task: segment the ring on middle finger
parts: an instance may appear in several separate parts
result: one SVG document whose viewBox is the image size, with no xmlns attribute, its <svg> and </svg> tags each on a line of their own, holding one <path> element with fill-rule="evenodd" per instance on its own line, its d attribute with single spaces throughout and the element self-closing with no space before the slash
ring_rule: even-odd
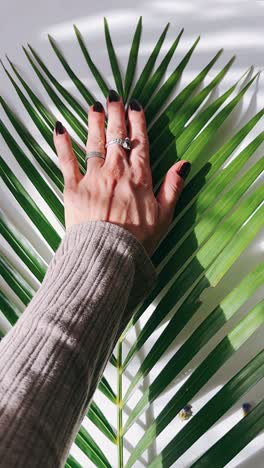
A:
<svg viewBox="0 0 264 468">
<path fill-rule="evenodd" d="M 107 147 L 112 144 L 116 143 L 122 146 L 124 149 L 129 150 L 131 149 L 131 142 L 128 136 L 124 138 L 114 138 L 110 140 L 106 143 L 105 147 Z"/>
</svg>

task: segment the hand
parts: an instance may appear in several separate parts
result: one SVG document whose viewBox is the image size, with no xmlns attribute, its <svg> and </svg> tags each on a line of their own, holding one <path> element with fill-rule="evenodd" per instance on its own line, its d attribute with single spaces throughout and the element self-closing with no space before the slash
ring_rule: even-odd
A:
<svg viewBox="0 0 264 468">
<path fill-rule="evenodd" d="M 115 91 L 110 91 L 107 101 L 108 123 L 105 137 L 105 114 L 103 106 L 98 102 L 89 108 L 88 120 L 89 124 L 89 134 L 86 148 L 87 152 L 96 151 L 103 153 L 105 159 L 94 157 L 87 160 L 87 171 L 85 175 L 81 174 L 76 157 L 73 151 L 69 135 L 61 123 L 57 122 L 54 132 L 54 142 L 59 159 L 59 163 L 64 179 L 64 189 L 65 219 L 66 230 L 73 224 L 83 223 L 93 220 L 103 220 L 119 225 L 131 232 L 143 245 L 149 255 L 153 253 L 159 242 L 166 232 L 172 219 L 175 206 L 184 186 L 184 178 L 188 175 L 190 168 L 190 163 L 185 161 L 179 161 L 170 168 L 165 177 L 156 199 L 153 192 L 149 153 L 149 145 L 144 111 L 138 101 L 131 100 L 128 110 L 128 135 L 131 140 L 132 149 L 129 153 L 122 147 L 116 143 L 109 145 L 105 152 L 105 143 L 113 138 L 125 138 L 127 134 L 124 105 L 121 99 Z"/>
</svg>

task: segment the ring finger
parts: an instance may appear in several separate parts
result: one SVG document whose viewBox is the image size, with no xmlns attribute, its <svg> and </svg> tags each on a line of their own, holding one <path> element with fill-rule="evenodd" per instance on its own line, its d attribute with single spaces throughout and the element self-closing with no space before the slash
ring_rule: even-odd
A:
<svg viewBox="0 0 264 468">
<path fill-rule="evenodd" d="M 110 90 L 107 102 L 108 118 L 108 124 L 107 128 L 106 137 L 107 142 L 113 139 L 119 138 L 123 138 L 123 139 L 127 137 L 127 132 L 125 118 L 125 110 L 123 102 L 119 95 L 113 90 Z M 121 158 L 126 160 L 127 154 L 125 149 L 118 143 L 114 143 L 107 146 L 107 151 L 106 164 L 116 164 Z"/>
</svg>

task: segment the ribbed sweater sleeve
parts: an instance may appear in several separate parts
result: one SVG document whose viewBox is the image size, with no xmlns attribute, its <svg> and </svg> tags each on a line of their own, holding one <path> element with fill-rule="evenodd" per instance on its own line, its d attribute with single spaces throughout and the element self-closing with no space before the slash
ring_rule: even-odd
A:
<svg viewBox="0 0 264 468">
<path fill-rule="evenodd" d="M 0 466 L 6 468 L 63 467 L 72 443 L 80 426 L 101 376 L 120 334 L 131 317 L 135 306 L 151 291 L 157 276 L 152 262 L 143 247 L 132 234 L 123 227 L 104 221 L 91 221 L 71 226 L 66 232 L 57 250 L 50 263 L 43 281 L 40 287 L 16 324 L 3 339 L 0 345 Z"/>
</svg>

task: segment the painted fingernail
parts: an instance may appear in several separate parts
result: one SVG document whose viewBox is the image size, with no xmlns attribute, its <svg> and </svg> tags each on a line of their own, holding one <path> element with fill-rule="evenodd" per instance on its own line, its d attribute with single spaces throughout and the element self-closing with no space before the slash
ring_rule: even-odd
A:
<svg viewBox="0 0 264 468">
<path fill-rule="evenodd" d="M 142 107 L 138 100 L 134 99 L 132 99 L 129 104 L 130 109 L 135 111 L 139 111 L 143 108 Z"/>
<path fill-rule="evenodd" d="M 57 121 L 55 125 L 55 127 L 56 135 L 61 134 L 59 135 L 64 134 L 65 130 L 61 122 L 59 121 Z"/>
<path fill-rule="evenodd" d="M 120 101 L 120 97 L 116 91 L 114 90 L 110 90 L 108 96 L 109 102 L 116 102 Z"/>
<path fill-rule="evenodd" d="M 104 109 L 102 105 L 99 101 L 96 101 L 93 106 L 93 111 L 96 112 L 102 113 Z"/>
<path fill-rule="evenodd" d="M 191 169 L 191 163 L 189 162 L 185 162 L 178 171 L 178 174 L 184 179 L 186 179 Z"/>
</svg>

